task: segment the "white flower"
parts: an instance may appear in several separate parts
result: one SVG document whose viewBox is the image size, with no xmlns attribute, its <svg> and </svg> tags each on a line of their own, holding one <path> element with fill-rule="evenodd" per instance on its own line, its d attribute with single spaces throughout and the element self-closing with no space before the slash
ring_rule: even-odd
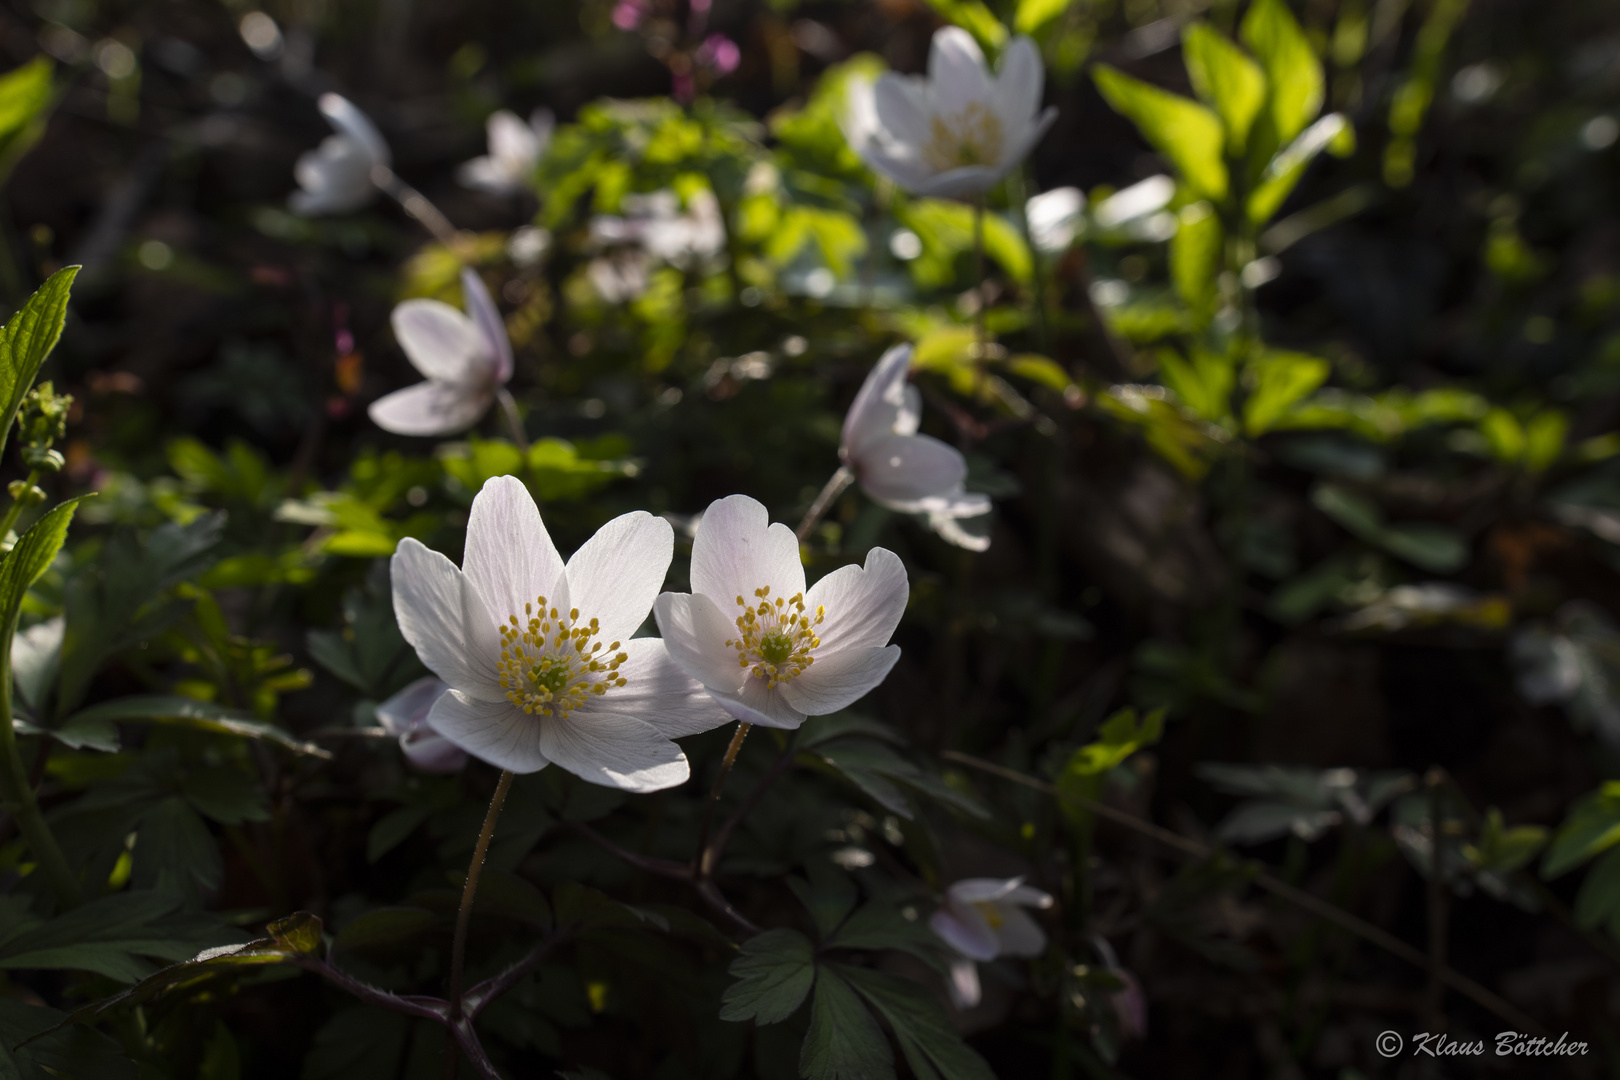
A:
<svg viewBox="0 0 1620 1080">
<path fill-rule="evenodd" d="M 1019 36 L 1006 47 L 998 77 L 990 75 L 982 51 L 967 31 L 948 26 L 934 33 L 927 78 L 886 73 L 874 83 L 864 82 L 851 86 L 843 127 L 850 144 L 867 165 L 916 195 L 972 200 L 988 192 L 1025 158 L 1056 117 L 1055 107 L 1040 111 L 1044 75 L 1037 49 L 1028 37 Z"/>
<path fill-rule="evenodd" d="M 899 657 L 900 647 L 886 644 L 903 614 L 910 591 L 905 570 L 898 556 L 880 547 L 870 550 L 865 567 L 843 566 L 807 589 L 796 536 L 786 525 L 770 523 L 766 509 L 750 497 L 735 495 L 714 502 L 704 514 L 692 545 L 691 594 L 663 593 L 653 610 L 672 659 L 707 688 L 724 709 L 739 720 L 779 728 L 797 728 L 807 716 L 835 712 L 858 700 L 883 680 Z"/>
<path fill-rule="evenodd" d="M 1078 188 L 1070 186 L 1057 188 L 1029 199 L 1026 204 L 1026 215 L 1031 241 L 1037 250 L 1050 254 L 1065 251 L 1077 236 L 1083 224 L 1085 196 Z"/>
<path fill-rule="evenodd" d="M 463 163 L 457 171 L 457 180 L 464 186 L 500 194 L 515 194 L 530 190 L 535 169 L 551 138 L 555 120 L 549 110 L 537 109 L 527 124 L 510 110 L 501 109 L 490 115 L 486 123 L 488 154 Z"/>
<path fill-rule="evenodd" d="M 664 189 L 650 193 L 624 196 L 623 202 L 624 216 L 604 215 L 591 219 L 589 230 L 590 243 L 597 247 L 620 244 L 634 245 L 653 258 L 683 269 L 713 258 L 725 249 L 726 234 L 718 202 L 709 190 L 701 190 L 689 197 L 687 207 L 683 212 L 678 195 L 673 190 Z"/>
<path fill-rule="evenodd" d="M 729 718 L 672 660 L 662 640 L 629 637 L 645 619 L 670 563 L 674 538 L 668 522 L 639 511 L 610 520 L 564 565 L 528 492 L 515 477 L 490 478 L 472 504 L 462 568 L 411 538 L 402 541 L 391 561 L 394 607 L 401 631 L 426 666 L 452 687 L 433 705 L 426 722 L 449 742 L 500 768 L 528 774 L 553 762 L 588 781 L 633 791 L 651 791 L 679 784 L 688 777 L 688 762 L 672 739 L 721 725 Z"/>
<path fill-rule="evenodd" d="M 375 400 L 367 411 L 372 420 L 385 430 L 401 435 L 436 436 L 464 430 L 479 420 L 494 401 L 496 390 L 511 378 L 514 355 L 504 325 L 492 299 L 477 273 L 465 267 L 461 275 L 464 299 L 471 316 L 435 299 L 410 299 L 394 308 L 391 320 L 395 335 L 406 356 L 426 380 Z"/>
<path fill-rule="evenodd" d="M 1054 899 L 1043 891 L 1024 885 L 1022 877 L 1007 879 L 974 878 L 958 881 L 947 889 L 944 905 L 930 917 L 930 927 L 960 955 L 951 964 L 950 996 L 960 1009 L 978 1005 L 981 995 L 976 962 L 989 961 L 1001 956 L 1038 957 L 1046 945 L 1046 935 L 1024 907 L 1049 908 Z"/>
<path fill-rule="evenodd" d="M 908 343 L 888 349 L 864 382 L 844 421 L 839 455 L 868 495 L 880 504 L 902 512 L 927 514 L 931 528 L 953 544 L 978 551 L 988 549 L 989 538 L 964 530 L 957 519 L 981 517 L 990 511 L 990 497 L 963 490 L 968 467 L 962 453 L 937 439 L 917 433 L 922 405 L 917 388 L 906 383 L 913 351 Z"/>
<path fill-rule="evenodd" d="M 455 773 L 464 768 L 467 761 L 467 754 L 428 726 L 427 717 L 436 701 L 451 688 L 439 679 L 429 676 L 415 681 L 376 707 L 376 717 L 384 730 L 398 738 L 401 749 L 412 766 L 421 772 L 439 774 Z"/>
<path fill-rule="evenodd" d="M 301 189 L 290 196 L 289 205 L 295 213 L 307 216 L 350 212 L 364 206 L 376 191 L 371 172 L 376 165 L 389 166 L 392 159 L 388 145 L 370 119 L 349 100 L 334 93 L 325 93 L 319 99 L 318 108 L 338 133 L 326 138 L 317 149 L 303 154 L 295 164 L 295 177 Z"/>
</svg>

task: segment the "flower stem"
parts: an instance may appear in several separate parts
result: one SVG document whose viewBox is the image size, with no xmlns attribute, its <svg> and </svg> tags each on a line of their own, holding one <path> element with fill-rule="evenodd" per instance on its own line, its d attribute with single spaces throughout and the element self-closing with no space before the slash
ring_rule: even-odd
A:
<svg viewBox="0 0 1620 1080">
<path fill-rule="evenodd" d="M 19 517 L 23 507 L 23 501 L 19 499 L 14 499 L 4 518 L 0 520 L 0 539 L 13 529 Z M 25 490 L 33 488 L 43 476 L 40 470 L 36 469 L 30 471 L 25 481 Z"/>
<path fill-rule="evenodd" d="M 836 499 L 855 479 L 854 473 L 846 466 L 841 466 L 830 478 L 818 494 L 795 532 L 796 538 L 802 543 L 816 524 L 831 506 Z"/>
<path fill-rule="evenodd" d="M 458 253 L 463 243 L 456 229 L 446 216 L 427 198 L 402 179 L 387 165 L 374 165 L 371 174 L 372 182 L 378 189 L 397 201 L 406 213 L 421 224 L 441 243 Z"/>
<path fill-rule="evenodd" d="M 974 203 L 973 218 L 973 234 L 975 257 L 976 294 L 975 319 L 977 358 L 981 366 L 987 357 L 987 311 L 988 301 L 986 285 L 986 266 L 984 228 L 985 206 L 982 198 Z"/>
<path fill-rule="evenodd" d="M 714 815 L 724 784 L 733 766 L 742 745 L 752 725 L 747 722 L 739 722 L 738 727 L 723 757 L 720 770 L 705 805 L 695 863 L 695 874 L 700 879 L 708 875 L 712 868 L 708 854 L 708 838 Z"/>
<path fill-rule="evenodd" d="M 501 386 L 496 388 L 496 397 L 517 447 L 527 455 L 530 445 L 513 397 L 505 387 Z"/>
<path fill-rule="evenodd" d="M 509 770 L 502 772 L 493 795 L 468 869 L 453 939 L 449 988 L 450 1016 L 453 1021 L 460 1018 L 463 1010 L 462 989 L 466 943 L 474 897 L 481 872 L 497 820 L 514 778 L 514 773 Z"/>
</svg>

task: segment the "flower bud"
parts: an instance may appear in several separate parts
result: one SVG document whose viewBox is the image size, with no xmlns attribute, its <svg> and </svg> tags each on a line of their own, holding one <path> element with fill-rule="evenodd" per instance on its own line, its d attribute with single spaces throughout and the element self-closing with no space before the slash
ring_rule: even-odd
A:
<svg viewBox="0 0 1620 1080">
<path fill-rule="evenodd" d="M 65 458 L 61 453 L 48 447 L 33 446 L 23 448 L 22 457 L 24 461 L 31 469 L 51 473 L 59 471 L 65 465 Z"/>
<path fill-rule="evenodd" d="M 45 501 L 46 493 L 42 488 L 29 484 L 22 480 L 11 481 L 7 489 L 13 500 L 25 506 L 36 505 Z"/>
</svg>

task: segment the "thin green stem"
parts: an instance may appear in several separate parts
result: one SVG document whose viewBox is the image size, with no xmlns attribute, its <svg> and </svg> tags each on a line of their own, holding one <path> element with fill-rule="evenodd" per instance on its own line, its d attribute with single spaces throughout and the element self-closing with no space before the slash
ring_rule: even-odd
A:
<svg viewBox="0 0 1620 1080">
<path fill-rule="evenodd" d="M 530 446 L 515 400 L 508 390 L 503 386 L 496 389 L 496 397 L 506 422 L 519 449 L 527 454 Z"/>
<path fill-rule="evenodd" d="M 726 780 L 734 764 L 743 743 L 752 726 L 747 722 L 740 722 L 723 757 L 720 770 L 706 802 L 694 864 L 694 872 L 699 879 L 707 876 L 712 870 L 708 847 L 708 838 L 716 808 Z"/>
<path fill-rule="evenodd" d="M 380 190 L 397 201 L 406 213 L 425 227 L 438 241 L 459 254 L 463 243 L 460 236 L 452 223 L 429 199 L 403 180 L 386 165 L 374 165 L 371 174 L 372 183 Z"/>
<path fill-rule="evenodd" d="M 855 479 L 853 471 L 846 466 L 841 466 L 829 479 L 816 497 L 795 531 L 796 538 L 802 543 L 838 497 Z"/>
<path fill-rule="evenodd" d="M 24 505 L 22 499 L 13 499 L 12 505 L 8 510 L 3 520 L 0 520 L 0 537 L 3 537 L 14 528 Z M 42 472 L 37 469 L 32 469 L 25 480 L 26 486 L 25 490 L 33 488 L 42 477 Z"/>
<path fill-rule="evenodd" d="M 499 814 L 512 784 L 515 774 L 509 770 L 501 773 L 472 856 L 465 882 L 453 940 L 448 998 L 450 1005 L 452 1020 L 460 1019 L 463 1007 L 462 992 L 466 944 L 472 908 L 478 882 Z"/>
</svg>

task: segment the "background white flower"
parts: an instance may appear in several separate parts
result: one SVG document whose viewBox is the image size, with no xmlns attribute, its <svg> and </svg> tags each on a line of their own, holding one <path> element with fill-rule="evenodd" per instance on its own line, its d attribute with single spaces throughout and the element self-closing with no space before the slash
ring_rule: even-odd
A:
<svg viewBox="0 0 1620 1080">
<path fill-rule="evenodd" d="M 707 262 L 725 251 L 726 231 L 718 203 L 711 191 L 701 190 L 691 196 L 684 211 L 674 190 L 664 189 L 650 193 L 627 195 L 622 201 L 623 215 L 597 215 L 589 224 L 589 246 L 595 250 L 612 249 L 592 260 L 587 269 L 589 279 L 603 299 L 613 304 L 637 297 L 646 289 L 652 263 L 665 263 L 684 270 Z"/>
<path fill-rule="evenodd" d="M 386 395 L 372 403 L 367 412 L 375 424 L 398 435 L 435 436 L 461 431 L 478 421 L 494 401 L 496 390 L 510 379 L 513 368 L 513 354 L 503 321 L 479 275 L 471 269 L 462 269 L 461 279 L 467 314 L 438 300 L 410 299 L 394 308 L 391 321 L 397 341 L 414 367 L 426 377 L 426 381 Z"/>
<path fill-rule="evenodd" d="M 899 657 L 900 647 L 887 644 L 904 611 L 910 593 L 906 572 L 898 556 L 880 547 L 870 550 L 864 568 L 852 565 L 835 570 L 807 590 L 798 541 L 787 525 L 771 524 L 765 506 L 746 496 L 734 495 L 710 504 L 694 537 L 690 594 L 663 593 L 653 609 L 672 658 L 738 720 L 780 728 L 797 728 L 808 715 L 822 715 L 847 707 L 882 682 Z"/>
<path fill-rule="evenodd" d="M 554 128 L 554 116 L 548 109 L 537 109 L 526 123 L 510 110 L 501 109 L 490 115 L 486 123 L 488 154 L 464 162 L 457 170 L 457 180 L 464 186 L 500 194 L 514 194 L 531 190 L 536 167 L 550 141 Z"/>
<path fill-rule="evenodd" d="M 296 213 L 308 216 L 351 212 L 364 206 L 377 191 L 371 173 L 375 165 L 389 166 L 392 161 L 389 147 L 376 127 L 362 111 L 346 98 L 334 93 L 326 93 L 319 98 L 318 107 L 337 133 L 326 138 L 317 148 L 302 155 L 295 165 L 295 178 L 302 189 L 289 196 L 289 207 Z"/>
<path fill-rule="evenodd" d="M 982 995 L 975 962 L 990 961 L 1000 956 L 1037 957 L 1046 947 L 1046 934 L 1024 908 L 1050 908 L 1054 899 L 1043 891 L 1023 884 L 1023 877 L 1007 879 L 976 878 L 960 880 L 948 887 L 944 905 L 930 917 L 930 927 L 960 955 L 952 961 L 950 987 L 952 998 L 959 1008 L 972 1008 Z"/>
<path fill-rule="evenodd" d="M 672 662 L 662 640 L 631 637 L 651 608 L 671 560 L 673 540 L 670 524 L 639 510 L 610 520 L 564 564 L 546 531 L 535 503 L 519 480 L 505 476 L 489 479 L 472 504 L 462 568 L 411 538 L 401 542 L 391 562 L 394 604 L 401 631 L 426 666 L 452 687 L 431 708 L 427 724 L 455 745 L 500 768 L 528 774 L 553 762 L 588 781 L 633 791 L 651 791 L 679 784 L 688 777 L 687 760 L 672 739 L 721 725 L 729 717 Z"/>
<path fill-rule="evenodd" d="M 961 452 L 933 437 L 917 434 L 921 411 L 920 392 L 906 381 L 914 349 L 907 343 L 888 350 L 865 380 L 844 421 L 839 455 L 871 499 L 900 512 L 927 514 L 931 528 L 956 545 L 980 551 L 989 547 L 989 538 L 961 528 L 959 519 L 981 517 L 992 507 L 988 495 L 964 491 L 967 464 Z"/>
<path fill-rule="evenodd" d="M 1078 235 L 1084 223 L 1085 196 L 1078 187 L 1066 186 L 1048 191 L 1029 199 L 1026 204 L 1026 216 L 1031 242 L 1037 250 L 1049 254 L 1064 252 Z"/>
<path fill-rule="evenodd" d="M 441 680 L 429 676 L 415 681 L 377 706 L 376 717 L 383 728 L 398 738 L 401 749 L 411 766 L 424 773 L 446 774 L 458 772 L 466 766 L 468 755 L 427 725 L 427 717 L 433 705 L 450 687 Z"/>
<path fill-rule="evenodd" d="M 1014 38 L 1003 54 L 999 76 L 991 76 L 981 50 L 970 34 L 957 27 L 945 27 L 933 35 L 927 78 L 886 73 L 877 80 L 851 86 L 842 127 L 852 147 L 870 168 L 917 195 L 974 200 L 989 191 L 1023 160 L 1056 117 L 1055 107 L 1040 111 L 1044 75 L 1038 51 L 1029 37 Z"/>
</svg>

